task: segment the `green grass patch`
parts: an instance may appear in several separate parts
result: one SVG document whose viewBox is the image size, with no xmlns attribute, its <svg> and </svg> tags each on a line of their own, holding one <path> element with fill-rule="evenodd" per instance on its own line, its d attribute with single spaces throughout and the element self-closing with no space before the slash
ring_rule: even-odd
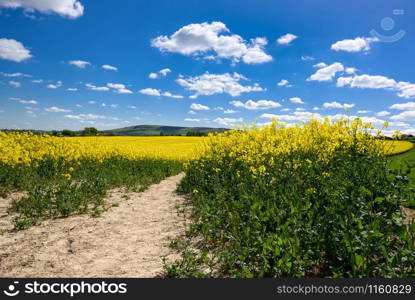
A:
<svg viewBox="0 0 415 300">
<path fill-rule="evenodd" d="M 125 187 L 133 191 L 143 191 L 151 184 L 160 182 L 164 178 L 179 173 L 182 169 L 182 163 L 177 161 L 154 159 L 131 160 L 121 157 L 114 157 L 101 162 L 96 160 L 81 159 L 78 164 L 70 166 L 66 163 L 53 160 L 42 160 L 37 167 L 28 167 L 20 165 L 14 167 L 0 164 L 0 190 L 4 196 L 13 191 L 26 191 L 28 195 L 12 201 L 10 212 L 19 213 L 14 219 L 15 229 L 22 229 L 37 224 L 43 220 L 51 218 L 63 217 L 75 214 L 89 213 L 93 215 L 98 215 L 106 209 L 104 198 L 108 190 L 117 187 Z"/>
</svg>

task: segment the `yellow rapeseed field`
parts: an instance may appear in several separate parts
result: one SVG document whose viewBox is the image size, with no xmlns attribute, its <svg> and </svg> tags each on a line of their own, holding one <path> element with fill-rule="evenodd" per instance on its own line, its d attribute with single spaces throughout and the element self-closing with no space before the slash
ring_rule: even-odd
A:
<svg viewBox="0 0 415 300">
<path fill-rule="evenodd" d="M 178 160 L 186 160 L 191 158 L 197 153 L 196 148 L 204 138 L 198 137 L 81 137 L 69 138 L 55 137 L 47 135 L 34 135 L 31 133 L 8 133 L 0 132 L 0 162 L 10 165 L 20 164 L 27 165 L 35 164 L 39 161 L 46 157 L 58 160 L 76 161 L 82 158 L 94 158 L 102 161 L 111 156 L 122 156 L 129 159 L 149 158 L 156 158 Z"/>
</svg>

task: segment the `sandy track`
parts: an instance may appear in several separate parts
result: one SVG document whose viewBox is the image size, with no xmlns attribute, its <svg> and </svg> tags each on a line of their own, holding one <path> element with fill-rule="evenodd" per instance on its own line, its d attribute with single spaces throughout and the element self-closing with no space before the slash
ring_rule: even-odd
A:
<svg viewBox="0 0 415 300">
<path fill-rule="evenodd" d="M 113 191 L 107 196 L 110 203 L 118 202 L 120 206 L 111 208 L 100 216 L 95 218 L 87 215 L 72 216 L 67 218 L 46 221 L 40 225 L 18 232 L 6 232 L 0 236 L 0 277 L 154 277 L 160 275 L 163 266 L 162 257 L 173 258 L 177 255 L 168 247 L 169 238 L 184 234 L 184 224 L 183 219 L 177 215 L 175 205 L 182 203 L 182 198 L 174 192 L 183 174 L 167 178 L 158 184 L 153 185 L 143 193 L 127 193 L 131 199 L 123 200 L 121 191 Z"/>
</svg>

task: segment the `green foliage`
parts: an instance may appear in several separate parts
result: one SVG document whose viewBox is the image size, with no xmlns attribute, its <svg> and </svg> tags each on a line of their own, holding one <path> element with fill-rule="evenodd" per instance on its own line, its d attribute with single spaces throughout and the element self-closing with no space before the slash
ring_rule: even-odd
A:
<svg viewBox="0 0 415 300">
<path fill-rule="evenodd" d="M 413 193 L 407 188 L 408 181 L 405 176 L 393 174 L 388 168 L 388 159 L 379 152 L 360 152 L 352 146 L 337 148 L 330 161 L 323 163 L 291 167 L 287 162 L 302 161 L 317 161 L 317 153 L 297 151 L 273 157 L 275 167 L 266 175 L 255 178 L 244 164 L 226 156 L 216 157 L 213 153 L 191 163 L 178 191 L 191 195 L 192 211 L 192 221 L 190 232 L 203 238 L 201 245 L 201 254 L 191 254 L 186 250 L 181 254 L 183 258 L 165 267 L 167 276 L 182 277 L 207 276 L 201 271 L 212 261 L 217 262 L 217 276 L 222 277 L 383 277 L 406 277 L 415 275 L 414 225 L 405 225 L 399 207 L 413 198 Z M 206 257 L 206 250 L 211 254 Z"/>
<path fill-rule="evenodd" d="M 76 136 L 76 132 L 71 130 L 65 129 L 63 129 L 61 134 L 63 135 L 61 136 L 65 136 L 72 137 Z"/>
<path fill-rule="evenodd" d="M 99 135 L 99 131 L 96 128 L 92 127 L 87 127 L 82 131 L 82 135 L 85 136 L 95 136 Z"/>
<path fill-rule="evenodd" d="M 5 197 L 10 191 L 17 190 L 27 191 L 27 195 L 12 202 L 10 211 L 19 213 L 13 223 L 18 230 L 38 223 L 46 219 L 85 213 L 89 213 L 93 215 L 98 215 L 106 209 L 104 198 L 107 190 L 117 187 L 125 187 L 135 191 L 143 191 L 150 185 L 158 182 L 168 176 L 175 175 L 181 171 L 183 165 L 179 162 L 147 158 L 138 160 L 131 160 L 121 157 L 113 157 L 102 162 L 90 159 L 80 160 L 80 164 L 71 166 L 63 161 L 47 160 L 42 161 L 37 167 L 27 167 L 20 165 L 13 167 L 0 164 L 0 191 Z"/>
</svg>

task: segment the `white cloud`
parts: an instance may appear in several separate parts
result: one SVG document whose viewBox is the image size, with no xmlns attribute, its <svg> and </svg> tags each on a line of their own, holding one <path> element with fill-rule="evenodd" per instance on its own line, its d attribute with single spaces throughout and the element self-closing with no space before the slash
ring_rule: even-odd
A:
<svg viewBox="0 0 415 300">
<path fill-rule="evenodd" d="M 131 90 L 127 89 L 125 85 L 124 84 L 116 83 L 107 83 L 107 87 L 114 89 L 116 90 L 114 91 L 120 94 L 132 94 L 133 92 Z"/>
<path fill-rule="evenodd" d="M 88 114 L 79 114 L 77 115 L 65 115 L 64 117 L 69 119 L 82 120 L 100 120 L 98 119 L 105 120 L 113 120 L 118 121 L 121 119 L 114 117 L 109 117 L 104 115 Z"/>
<path fill-rule="evenodd" d="M 313 67 L 316 68 L 322 68 L 327 67 L 327 64 L 323 62 L 319 62 L 321 63 L 314 64 Z"/>
<path fill-rule="evenodd" d="M 146 89 L 141 89 L 139 92 L 142 94 L 153 96 L 161 96 L 161 94 L 159 90 L 151 88 L 144 88 Z"/>
<path fill-rule="evenodd" d="M 59 88 L 63 85 L 62 81 L 57 81 L 56 84 L 49 84 L 48 83 L 47 88 L 51 89 L 55 89 Z"/>
<path fill-rule="evenodd" d="M 284 108 L 279 111 L 286 112 L 291 111 L 291 109 L 289 108 Z"/>
<path fill-rule="evenodd" d="M 184 121 L 191 122 L 200 122 L 200 119 L 194 118 L 185 118 Z"/>
<path fill-rule="evenodd" d="M 243 86 L 238 82 L 242 80 L 248 80 L 244 76 L 238 73 L 233 73 L 233 75 L 228 73 L 220 74 L 211 74 L 207 72 L 204 74 L 199 76 L 184 78 L 180 78 L 175 81 L 182 86 L 191 91 L 195 91 L 195 94 L 191 96 L 192 99 L 196 98 L 200 95 L 211 95 L 219 93 L 226 93 L 234 97 L 246 92 L 261 91 L 267 90 L 256 84 L 249 86 Z"/>
<path fill-rule="evenodd" d="M 355 104 L 348 104 L 346 103 L 342 104 L 338 102 L 325 102 L 324 104 L 323 102 L 323 107 L 327 109 L 332 109 L 330 108 L 339 109 L 347 109 L 351 108 L 355 106 Z"/>
<path fill-rule="evenodd" d="M 13 86 L 13 87 L 17 88 L 21 87 L 21 83 L 16 81 L 9 81 L 9 85 Z"/>
<path fill-rule="evenodd" d="M 165 92 L 164 92 L 160 95 L 167 97 L 178 99 L 182 99 L 184 97 L 181 95 L 173 94 L 167 91 Z"/>
<path fill-rule="evenodd" d="M 372 75 L 362 74 L 364 75 L 359 75 L 352 77 L 346 78 L 348 77 L 342 77 L 338 78 L 337 86 L 351 85 L 349 87 L 365 88 L 376 89 L 394 89 L 397 84 L 395 80 L 388 78 L 384 76 Z"/>
<path fill-rule="evenodd" d="M 38 80 L 33 80 L 30 82 L 35 83 L 41 83 L 44 81 L 41 79 L 36 79 Z"/>
<path fill-rule="evenodd" d="M 226 114 L 232 114 L 237 112 L 237 111 L 230 109 L 227 109 L 223 110 L 223 113 Z"/>
<path fill-rule="evenodd" d="M 407 99 L 415 97 L 415 84 L 407 82 L 400 82 L 397 84 L 397 88 L 401 91 L 398 94 L 399 97 Z"/>
<path fill-rule="evenodd" d="M 157 89 L 149 88 L 145 88 L 138 91 L 142 94 L 153 96 L 161 96 L 173 98 L 177 99 L 181 99 L 184 97 L 181 95 L 177 95 L 167 91 L 165 92 L 163 92 Z"/>
<path fill-rule="evenodd" d="M 118 104 L 110 104 L 102 103 L 101 106 L 104 107 L 117 108 L 118 106 Z"/>
<path fill-rule="evenodd" d="M 207 106 L 201 104 L 193 103 L 192 103 L 190 107 L 191 109 L 196 110 L 209 110 L 211 109 Z"/>
<path fill-rule="evenodd" d="M 85 86 L 89 89 L 95 91 L 109 91 L 109 88 L 105 86 L 99 87 L 89 83 L 86 83 Z"/>
<path fill-rule="evenodd" d="M 77 18 L 83 15 L 84 8 L 81 2 L 76 0 L 0 0 L 0 7 L 4 7 L 13 9 L 22 8 L 28 13 L 32 12 L 36 10 L 42 13 L 50 14 L 51 13 L 55 13 L 60 15 L 64 17 L 73 18 L 71 19 Z"/>
<path fill-rule="evenodd" d="M 80 108 L 84 107 L 83 106 L 79 104 L 76 104 L 75 107 Z"/>
<path fill-rule="evenodd" d="M 118 71 L 118 68 L 117 67 L 105 64 L 101 66 L 103 67 L 102 68 L 106 70 Z"/>
<path fill-rule="evenodd" d="M 88 101 L 88 104 L 96 104 L 96 101 Z"/>
<path fill-rule="evenodd" d="M 308 61 L 315 60 L 315 58 L 311 56 L 301 56 L 301 59 L 304 61 Z"/>
<path fill-rule="evenodd" d="M 71 112 L 71 110 L 64 109 L 56 107 L 57 106 L 51 106 L 53 107 L 45 108 L 45 111 L 50 112 L 57 112 L 55 113 L 62 112 Z"/>
<path fill-rule="evenodd" d="M 354 74 L 357 70 L 358 69 L 351 67 L 349 67 L 345 69 L 345 72 L 348 74 Z"/>
<path fill-rule="evenodd" d="M 276 119 L 280 121 L 297 122 L 306 121 L 312 119 L 322 119 L 320 114 L 316 113 L 307 112 L 301 111 L 297 111 L 292 114 L 284 114 L 280 115 L 274 114 L 263 114 L 259 117 L 261 118 Z"/>
<path fill-rule="evenodd" d="M 331 49 L 337 51 L 358 52 L 363 51 L 361 50 L 368 51 L 370 50 L 370 44 L 374 42 L 378 42 L 380 40 L 376 38 L 366 38 L 358 37 L 354 39 L 346 39 L 341 41 L 337 41 L 337 42 L 331 45 Z"/>
<path fill-rule="evenodd" d="M 10 100 L 20 102 L 18 103 L 27 104 L 31 104 L 35 105 L 39 103 L 35 100 L 25 100 L 18 98 L 11 97 L 10 99 L 9 97 Z"/>
<path fill-rule="evenodd" d="M 332 81 L 333 77 L 335 76 L 337 72 L 340 72 L 344 70 L 344 66 L 340 63 L 336 62 L 332 64 L 327 66 L 326 64 L 322 63 L 316 65 L 314 66 L 320 68 L 306 80 L 309 81 L 320 81 L 318 82 L 327 81 Z"/>
<path fill-rule="evenodd" d="M 91 63 L 87 61 L 77 60 L 72 60 L 68 62 L 68 63 L 77 67 L 80 68 L 84 69 L 86 66 L 91 65 Z"/>
<path fill-rule="evenodd" d="M 158 78 L 158 74 L 156 73 L 150 73 L 148 77 L 151 79 L 157 79 Z"/>
<path fill-rule="evenodd" d="M 230 126 L 236 124 L 234 123 L 239 123 L 243 122 L 243 119 L 241 118 L 221 118 L 219 117 L 213 120 L 216 123 L 226 126 Z"/>
<path fill-rule="evenodd" d="M 194 115 L 197 114 L 195 111 L 190 110 L 189 112 L 188 110 L 188 114 Z"/>
<path fill-rule="evenodd" d="M 292 103 L 300 104 L 304 104 L 304 103 L 300 97 L 293 97 L 289 99 Z"/>
<path fill-rule="evenodd" d="M 391 116 L 390 119 L 396 121 L 415 121 L 415 110 L 408 110 L 396 115 Z"/>
<path fill-rule="evenodd" d="M 292 87 L 292 86 L 289 82 L 288 80 L 284 79 L 280 80 L 277 84 L 279 86 Z"/>
<path fill-rule="evenodd" d="M 390 115 L 390 112 L 386 111 L 379 111 L 381 112 L 377 112 L 375 115 L 380 117 Z"/>
<path fill-rule="evenodd" d="M 171 72 L 171 69 L 167 68 L 165 68 L 159 71 L 159 72 L 162 76 L 166 76 L 167 74 Z"/>
<path fill-rule="evenodd" d="M 204 56 L 205 59 L 209 59 L 224 58 L 231 59 L 233 63 L 242 61 L 248 64 L 252 64 L 263 63 L 271 61 L 272 57 L 264 52 L 263 49 L 267 43 L 266 38 L 258 38 L 252 39 L 248 44 L 241 36 L 234 34 L 227 34 L 231 31 L 221 22 L 215 22 L 209 23 L 205 22 L 203 23 L 190 24 L 181 28 L 169 37 L 167 36 L 159 36 L 151 41 L 151 45 L 159 49 L 160 51 L 178 53 L 185 55 Z"/>
<path fill-rule="evenodd" d="M 370 113 L 372 111 L 366 110 L 358 110 L 357 113 L 360 114 Z"/>
<path fill-rule="evenodd" d="M 12 78 L 19 77 L 31 77 L 31 75 L 26 74 L 18 72 L 14 73 L 8 73 L 0 72 L 1 75 L 5 77 L 14 77 Z"/>
<path fill-rule="evenodd" d="M 164 77 L 165 76 L 172 71 L 170 70 L 172 69 L 166 68 L 162 69 L 157 72 L 154 72 L 150 73 L 148 77 L 151 79 L 157 79 L 161 77 L 162 76 Z"/>
<path fill-rule="evenodd" d="M 388 108 L 391 108 L 389 109 L 406 110 L 415 110 L 415 102 L 405 102 L 407 103 L 394 104 Z"/>
<path fill-rule="evenodd" d="M 127 108 L 132 109 L 137 109 L 137 107 L 133 105 L 128 105 Z"/>
<path fill-rule="evenodd" d="M 74 92 L 78 90 L 77 88 L 68 88 L 67 91 L 69 91 Z"/>
<path fill-rule="evenodd" d="M 16 62 L 21 62 L 28 59 L 32 57 L 32 56 L 29 50 L 24 47 L 22 43 L 13 39 L 0 38 L 0 59 L 8 60 Z M 1 6 L 1 1 L 0 4 Z"/>
<path fill-rule="evenodd" d="M 287 45 L 291 43 L 293 41 L 298 38 L 296 35 L 289 33 L 286 34 L 278 38 L 277 41 L 278 44 Z"/>
<path fill-rule="evenodd" d="M 277 102 L 275 102 L 271 100 L 259 100 L 257 101 L 249 100 L 244 103 L 240 101 L 233 101 L 229 102 L 232 106 L 244 108 L 250 110 L 262 110 L 267 109 L 280 107 L 281 105 Z"/>
<path fill-rule="evenodd" d="M 361 75 L 357 75 L 352 77 L 339 77 L 337 81 L 337 86 L 340 87 L 348 86 L 358 88 L 382 89 L 391 90 L 397 91 L 398 98 L 399 97 L 407 99 L 415 97 L 415 84 L 407 82 L 398 82 L 395 80 L 384 76 L 378 75 L 372 75 L 365 74 Z"/>
</svg>

